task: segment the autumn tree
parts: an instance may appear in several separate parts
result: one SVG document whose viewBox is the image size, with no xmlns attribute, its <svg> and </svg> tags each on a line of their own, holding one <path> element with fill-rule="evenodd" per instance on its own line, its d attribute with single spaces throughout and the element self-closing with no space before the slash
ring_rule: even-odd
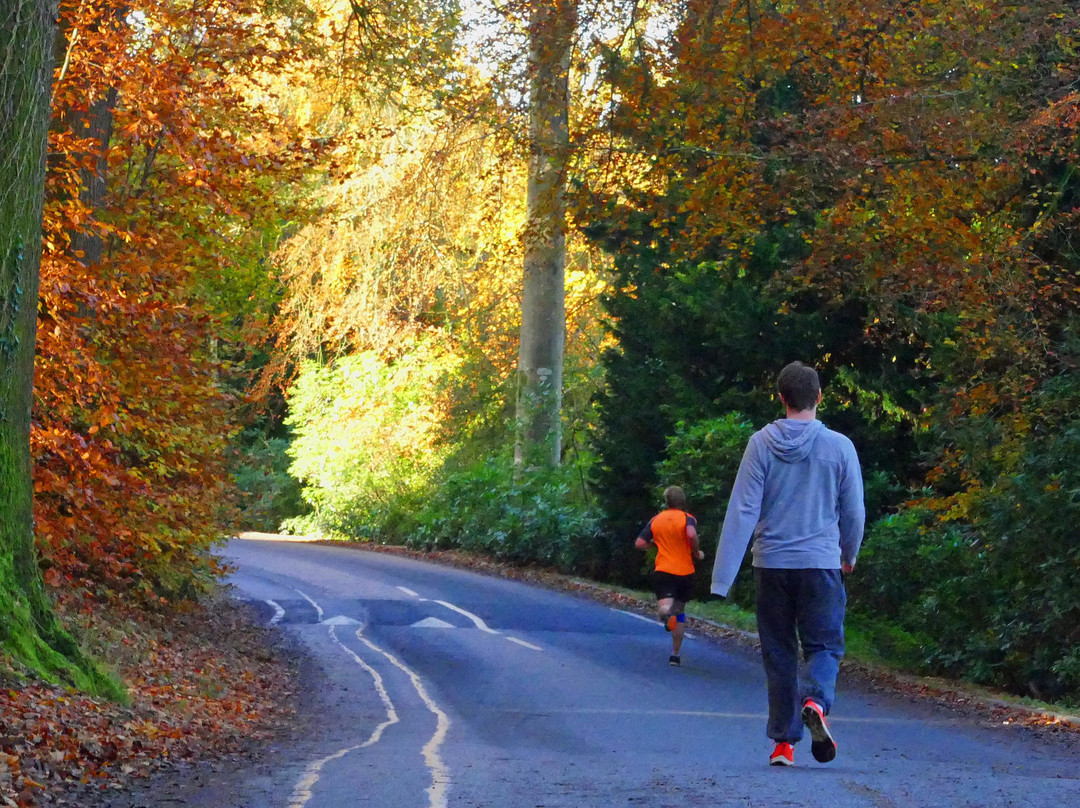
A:
<svg viewBox="0 0 1080 808">
<path fill-rule="evenodd" d="M 33 446 L 38 536 L 47 585 L 93 598 L 115 592 L 146 600 L 194 595 L 216 570 L 209 548 L 223 535 L 229 514 L 228 440 L 239 424 L 245 357 L 260 347 L 274 289 L 263 264 L 291 212 L 299 179 L 321 153 L 302 130 L 281 124 L 270 83 L 287 80 L 293 62 L 307 53 L 310 20 L 304 2 L 282 3 L 265 12 L 238 0 L 209 4 L 156 0 L 129 14 L 124 3 L 63 1 L 47 181 Z"/>
<path fill-rule="evenodd" d="M 467 117 L 436 110 L 402 109 L 384 105 L 353 113 L 355 123 L 369 122 L 371 135 L 344 137 L 333 158 L 341 169 L 312 196 L 322 213 L 285 242 L 275 257 L 287 290 L 277 320 L 279 335 L 273 370 L 287 375 L 290 365 L 300 371 L 289 387 L 292 468 L 315 512 L 304 528 L 353 535 L 385 535 L 384 515 L 417 508 L 422 491 L 450 449 L 489 415 L 498 424 L 502 442 L 506 437 L 500 402 L 505 380 L 512 377 L 519 318 L 515 299 L 521 260 L 518 232 L 525 208 L 518 192 L 525 172 L 520 162 L 500 160 L 490 133 Z"/>
<path fill-rule="evenodd" d="M 352 535 L 418 539 L 399 513 L 415 513 L 467 477 L 486 480 L 497 502 L 522 496 L 550 498 L 556 512 L 587 496 L 581 471 L 572 472 L 570 497 L 556 465 L 563 454 L 586 459 L 591 395 L 596 388 L 596 296 L 604 284 L 597 272 L 607 265 L 597 249 L 587 248 L 565 221 L 565 191 L 569 160 L 571 53 L 581 40 L 574 8 L 559 6 L 557 18 L 540 19 L 534 58 L 526 59 L 531 4 L 490 10 L 497 19 L 462 36 L 469 46 L 457 52 L 437 84 L 420 75 L 383 98 L 365 85 L 350 101 L 351 130 L 344 126 L 334 153 L 335 168 L 314 194 L 324 215 L 296 233 L 278 253 L 288 292 L 281 309 L 279 359 L 312 359 L 291 391 L 294 470 L 304 478 L 305 496 L 320 512 L 305 523 Z M 515 404 L 524 418 L 547 417 L 527 460 L 538 489 L 524 495 L 512 473 Z M 548 401 L 516 399 L 522 357 L 545 352 L 537 367 L 561 375 L 566 360 L 575 380 L 564 399 L 564 383 L 545 372 L 533 374 Z M 538 521 L 515 535 L 516 552 L 543 554 L 569 540 Z M 319 408 L 348 420 L 350 429 L 330 430 Z M 409 455 L 422 447 L 408 474 L 386 455 Z M 547 109 L 536 111 L 530 131 L 529 99 L 547 94 Z M 371 388 L 355 378 L 359 367 L 385 381 Z M 436 426 L 393 430 L 395 407 L 399 426 L 430 419 Z M 555 46 L 562 49 L 559 64 L 547 64 L 555 25 Z M 328 126 L 337 125 L 345 113 L 323 109 Z M 324 381 L 327 397 L 320 402 L 314 394 L 316 376 Z"/>
</svg>

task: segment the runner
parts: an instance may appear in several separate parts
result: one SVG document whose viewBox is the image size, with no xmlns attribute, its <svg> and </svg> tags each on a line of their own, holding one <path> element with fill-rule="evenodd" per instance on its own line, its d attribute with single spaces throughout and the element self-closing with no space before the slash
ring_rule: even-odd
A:
<svg viewBox="0 0 1080 808">
<path fill-rule="evenodd" d="M 677 486 L 670 486 L 664 491 L 665 509 L 651 519 L 635 541 L 635 547 L 644 550 L 654 545 L 657 549 L 652 582 L 657 599 L 658 614 L 666 629 L 672 633 L 672 652 L 668 660 L 671 666 L 681 666 L 681 648 L 685 632 L 685 606 L 692 594 L 693 577 L 695 570 L 694 561 L 704 559 L 704 553 L 699 549 L 695 517 L 686 512 L 687 503 L 684 490 Z"/>
</svg>

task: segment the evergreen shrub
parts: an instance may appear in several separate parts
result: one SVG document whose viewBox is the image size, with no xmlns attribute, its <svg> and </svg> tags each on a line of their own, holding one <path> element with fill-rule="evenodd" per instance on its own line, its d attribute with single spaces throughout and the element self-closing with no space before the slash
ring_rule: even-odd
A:
<svg viewBox="0 0 1080 808">
<path fill-rule="evenodd" d="M 775 389 L 777 374 L 787 362 L 798 359 L 820 368 L 825 397 L 820 418 L 856 442 L 866 477 L 869 513 L 895 509 L 919 468 L 918 422 L 928 381 L 916 377 L 917 347 L 902 345 L 879 346 L 866 344 L 871 305 L 853 296 L 833 301 L 801 285 L 793 289 L 778 281 L 787 266 L 803 256 L 807 245 L 796 222 L 766 225 L 747 254 L 710 249 L 691 259 L 665 233 L 678 230 L 678 223 L 664 225 L 664 234 L 654 230 L 651 221 L 631 218 L 624 230 L 595 220 L 591 233 L 614 253 L 615 289 L 633 288 L 634 294 L 613 293 L 603 299 L 615 347 L 604 351 L 605 388 L 595 397 L 599 424 L 592 446 L 601 459 L 596 468 L 595 489 L 611 534 L 614 577 L 622 583 L 640 583 L 639 557 L 625 550 L 625 538 L 655 511 L 654 490 L 666 481 L 658 469 L 670 471 L 668 439 L 684 424 L 709 423 L 736 411 L 759 427 L 783 414 Z M 714 541 L 720 518 L 703 510 L 704 535 Z M 722 476 L 689 481 L 687 485 L 719 485 Z M 747 597 L 742 573 L 734 597 Z M 700 496 L 691 496 L 691 506 L 702 510 Z"/>
<path fill-rule="evenodd" d="M 1073 460 L 1080 452 L 1080 422 L 1074 422 L 1059 432 L 1028 439 L 1014 468 L 977 488 L 963 517 L 942 514 L 921 504 L 879 521 L 870 529 L 856 573 L 848 578 L 851 608 L 863 619 L 890 624 L 921 638 L 922 660 L 928 669 L 1046 700 L 1080 703 L 1080 548 L 1075 526 L 1080 523 L 1080 471 Z"/>
<path fill-rule="evenodd" d="M 299 482 L 289 473 L 291 440 L 287 437 L 267 437 L 247 431 L 240 436 L 233 473 L 238 493 L 238 504 L 241 510 L 241 520 L 247 528 L 274 532 L 285 520 L 301 515 L 307 510 Z"/>
<path fill-rule="evenodd" d="M 599 512 L 588 500 L 582 485 L 582 471 L 572 461 L 559 467 L 516 472 L 510 459 L 493 457 L 445 474 L 431 490 L 417 518 L 418 524 L 407 539 L 409 544 L 424 548 L 458 548 L 517 564 L 538 564 L 580 574 L 594 574 L 604 566 L 604 546 L 601 540 Z"/>
</svg>

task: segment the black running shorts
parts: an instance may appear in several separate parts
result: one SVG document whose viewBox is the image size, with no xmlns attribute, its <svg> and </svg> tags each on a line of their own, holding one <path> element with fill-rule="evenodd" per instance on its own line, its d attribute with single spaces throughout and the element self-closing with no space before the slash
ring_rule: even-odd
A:
<svg viewBox="0 0 1080 808">
<path fill-rule="evenodd" d="M 683 603 L 687 603 L 691 599 L 693 588 L 694 575 L 676 575 L 655 570 L 652 574 L 652 582 L 654 591 L 658 600 L 668 598 L 672 598 Z"/>
</svg>

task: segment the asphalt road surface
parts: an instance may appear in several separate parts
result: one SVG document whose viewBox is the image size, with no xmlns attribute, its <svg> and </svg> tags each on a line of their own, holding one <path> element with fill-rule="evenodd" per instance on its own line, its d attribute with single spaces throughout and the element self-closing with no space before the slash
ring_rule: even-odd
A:
<svg viewBox="0 0 1080 808">
<path fill-rule="evenodd" d="M 320 715 L 302 744 L 274 766 L 232 783 L 209 804 L 235 808 L 334 808 L 380 806 L 399 808 L 534 808 L 612 806 L 635 808 L 819 806 L 825 808 L 1080 806 L 1080 747 L 1072 737 L 1046 738 L 1026 729 L 967 718 L 908 699 L 864 692 L 842 681 L 830 723 L 839 746 L 838 758 L 827 766 L 812 761 L 808 738 L 796 748 L 796 766 L 787 770 L 766 765 L 773 744 L 764 736 L 766 696 L 761 664 L 748 649 L 690 636 L 683 647 L 683 668 L 668 666 L 669 637 L 658 623 L 578 597 L 392 555 L 298 542 L 233 540 L 223 554 L 238 568 L 232 579 L 238 597 L 263 604 L 267 619 L 296 634 L 322 669 L 324 684 L 318 696 Z"/>
</svg>

